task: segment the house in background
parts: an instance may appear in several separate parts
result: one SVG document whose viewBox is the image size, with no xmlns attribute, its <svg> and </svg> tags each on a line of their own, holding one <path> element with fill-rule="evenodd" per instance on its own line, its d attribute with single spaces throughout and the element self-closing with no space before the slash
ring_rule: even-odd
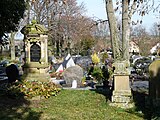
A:
<svg viewBox="0 0 160 120">
<path fill-rule="evenodd" d="M 160 54 L 159 51 L 160 53 L 160 43 L 157 43 L 156 45 L 151 48 L 150 53 L 154 55 L 156 55 Z"/>
<path fill-rule="evenodd" d="M 132 54 L 139 54 L 140 50 L 138 44 L 133 40 L 132 39 L 129 43 L 129 53 Z"/>
<path fill-rule="evenodd" d="M 56 71 L 57 72 L 61 72 L 65 70 L 67 68 L 73 66 L 75 66 L 74 60 L 72 58 L 70 54 L 68 54 L 64 59 L 64 60 L 60 65 Z"/>
</svg>

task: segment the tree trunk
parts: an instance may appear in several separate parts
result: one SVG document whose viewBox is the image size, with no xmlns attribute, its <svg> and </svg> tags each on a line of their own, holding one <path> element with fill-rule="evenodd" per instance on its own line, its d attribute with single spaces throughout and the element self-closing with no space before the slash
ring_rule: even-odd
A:
<svg viewBox="0 0 160 120">
<path fill-rule="evenodd" d="M 31 1 L 27 0 L 27 11 L 28 9 L 27 14 L 28 15 L 27 18 L 28 16 L 27 20 L 27 24 L 31 23 L 30 22 L 30 8 L 31 10 L 30 6 L 30 2 Z"/>
<path fill-rule="evenodd" d="M 129 40 L 130 36 L 129 38 L 130 34 L 130 30 L 128 18 L 128 6 L 129 8 L 128 3 L 129 5 L 128 0 L 122 0 L 122 54 L 123 60 L 125 60 L 129 61 Z"/>
<path fill-rule="evenodd" d="M 10 48 L 11 52 L 11 60 L 15 60 L 15 41 L 14 40 L 15 32 L 11 32 L 10 42 L 10 46 L 11 50 Z"/>
<path fill-rule="evenodd" d="M 118 60 L 122 59 L 121 58 L 121 56 L 120 47 L 118 43 L 119 39 L 117 25 L 116 18 L 114 13 L 113 4 L 112 0 L 106 0 L 106 10 L 108 18 L 109 25 L 110 31 L 111 42 L 113 53 L 113 57 L 115 61 Z"/>
</svg>

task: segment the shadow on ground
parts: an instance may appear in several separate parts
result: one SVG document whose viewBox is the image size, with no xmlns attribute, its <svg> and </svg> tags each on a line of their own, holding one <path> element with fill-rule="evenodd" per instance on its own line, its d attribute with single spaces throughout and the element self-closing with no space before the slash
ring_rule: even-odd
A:
<svg viewBox="0 0 160 120">
<path fill-rule="evenodd" d="M 20 95 L 18 96 L 14 94 L 10 94 L 4 93 L 1 89 L 0 94 L 0 120 L 16 120 L 14 119 L 19 120 L 39 120 L 40 117 L 42 113 L 40 112 L 36 112 L 34 111 L 30 108 L 31 102 L 23 97 L 23 96 Z"/>
<path fill-rule="evenodd" d="M 96 89 L 91 89 L 91 91 L 95 91 L 97 93 L 104 95 L 106 99 L 106 102 L 111 101 L 112 91 L 109 87 L 100 86 L 96 86 Z"/>
<path fill-rule="evenodd" d="M 150 101 L 150 98 L 148 94 L 140 93 L 141 92 L 132 91 L 133 99 L 135 106 L 133 109 L 130 109 L 126 111 L 133 114 L 138 113 L 143 113 L 143 118 L 146 120 L 159 120 L 160 118 L 160 108 L 156 107 L 153 107 Z M 137 114 L 135 115 L 139 115 L 141 114 Z"/>
<path fill-rule="evenodd" d="M 31 103 L 30 101 L 24 98 L 24 97 L 20 91 L 16 91 L 18 90 L 16 88 L 14 92 L 13 88 L 12 91 L 8 92 L 7 89 L 9 88 L 5 87 L 9 84 L 9 80 L 7 79 L 3 80 L 1 80 L 0 83 L 0 120 L 16 120 L 14 119 L 19 120 L 39 120 L 40 117 L 42 113 L 41 112 L 37 112 L 33 111 L 30 107 Z M 5 74 L 5 69 L 3 71 Z M 12 72 L 12 71 L 13 70 L 9 71 Z M 6 74 L 3 75 L 6 76 Z M 22 78 L 25 79 L 25 77 Z M 15 93 L 17 94 L 14 94 Z"/>
<path fill-rule="evenodd" d="M 152 120 L 152 119 L 156 120 L 160 120 L 160 108 L 153 108 L 153 106 L 151 106 L 149 96 L 146 94 L 134 91 L 132 91 L 133 99 L 135 106 L 135 107 L 130 109 L 124 110 L 127 112 L 131 114 L 134 114 L 141 117 L 146 120 Z M 101 86 L 97 86 L 96 89 L 92 89 L 92 91 L 94 91 L 105 96 L 106 100 L 106 102 L 111 101 L 112 92 L 113 91 L 108 88 Z"/>
</svg>

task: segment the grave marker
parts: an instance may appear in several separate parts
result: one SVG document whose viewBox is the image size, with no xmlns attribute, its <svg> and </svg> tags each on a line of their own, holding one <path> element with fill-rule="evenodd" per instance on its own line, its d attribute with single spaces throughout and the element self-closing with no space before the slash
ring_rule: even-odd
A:
<svg viewBox="0 0 160 120">
<path fill-rule="evenodd" d="M 24 41 L 25 61 L 26 59 L 24 66 L 24 74 L 31 79 L 38 80 L 36 79 L 42 80 L 40 79 L 47 80 L 49 79 L 49 75 L 47 75 L 46 71 L 47 71 L 49 66 L 48 63 L 48 53 L 47 44 L 48 36 L 47 34 L 48 30 L 43 26 L 39 24 L 38 24 L 34 21 L 32 21 L 32 23 L 28 25 L 25 26 L 21 31 L 24 35 Z"/>
</svg>

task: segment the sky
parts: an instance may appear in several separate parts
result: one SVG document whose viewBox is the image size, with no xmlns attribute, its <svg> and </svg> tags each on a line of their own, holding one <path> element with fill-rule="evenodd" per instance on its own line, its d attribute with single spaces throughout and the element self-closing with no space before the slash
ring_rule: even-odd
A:
<svg viewBox="0 0 160 120">
<path fill-rule="evenodd" d="M 87 11 L 86 15 L 90 17 L 94 17 L 96 20 L 96 18 L 99 19 L 97 18 L 102 19 L 107 19 L 106 11 L 105 8 L 105 4 L 104 0 L 77 0 L 78 4 L 79 4 L 83 2 L 87 10 Z M 160 23 L 160 12 L 158 17 L 158 13 L 154 14 L 156 13 L 150 13 L 149 15 L 145 15 L 142 19 L 143 20 L 142 25 L 148 30 L 150 29 L 154 22 L 158 22 L 159 21 Z M 133 15 L 133 20 L 138 21 L 136 20 L 141 19 L 141 17 L 137 15 L 135 15 L 134 17 Z M 154 0 L 156 1 L 158 0 Z"/>
<path fill-rule="evenodd" d="M 105 3 L 104 1 L 106 0 L 77 0 L 78 5 L 79 5 L 83 2 L 87 11 L 86 15 L 95 19 L 95 20 L 102 19 L 106 20 L 107 18 L 105 7 Z M 159 12 L 159 16 L 152 13 L 148 14 L 150 15 L 147 15 L 142 19 L 143 21 L 142 25 L 145 27 L 146 27 L 146 28 L 149 33 L 151 26 L 152 26 L 154 22 L 158 22 L 160 23 L 160 14 Z M 133 19 L 136 21 L 140 18 L 142 17 L 138 16 L 133 16 Z M 157 1 L 159 0 L 154 0 Z M 16 35 L 17 36 L 20 34 Z M 157 18 L 158 16 L 159 18 Z"/>
</svg>

